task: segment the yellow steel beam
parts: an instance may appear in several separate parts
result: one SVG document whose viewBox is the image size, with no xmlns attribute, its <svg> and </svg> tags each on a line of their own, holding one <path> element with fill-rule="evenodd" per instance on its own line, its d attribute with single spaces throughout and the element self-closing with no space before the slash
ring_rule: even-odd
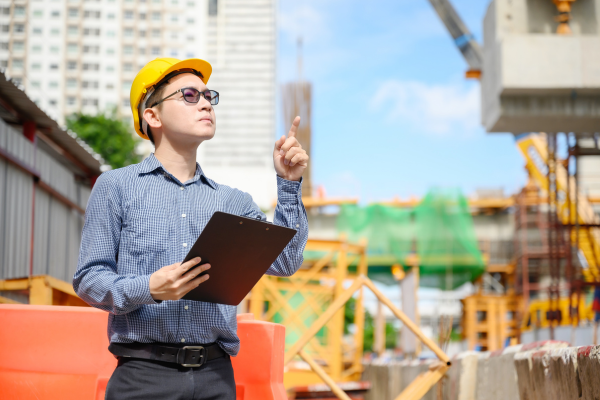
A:
<svg viewBox="0 0 600 400">
<path fill-rule="evenodd" d="M 335 382 L 332 378 L 330 378 L 324 370 L 307 354 L 301 349 L 298 353 L 303 360 L 308 363 L 312 370 L 317 374 L 339 399 L 346 400 L 352 400 Z"/>
<path fill-rule="evenodd" d="M 3 296 L 0 296 L 0 304 L 23 304 L 19 302 Z"/>
</svg>

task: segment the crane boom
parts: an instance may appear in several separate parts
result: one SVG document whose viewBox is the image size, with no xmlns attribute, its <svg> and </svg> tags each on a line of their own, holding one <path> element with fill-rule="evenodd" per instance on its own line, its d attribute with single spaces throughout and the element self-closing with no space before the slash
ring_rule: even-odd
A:
<svg viewBox="0 0 600 400">
<path fill-rule="evenodd" d="M 483 58 L 482 52 L 481 48 L 452 5 L 449 0 L 429 0 L 429 1 L 453 38 L 456 45 L 467 62 L 471 70 L 481 71 Z"/>
</svg>

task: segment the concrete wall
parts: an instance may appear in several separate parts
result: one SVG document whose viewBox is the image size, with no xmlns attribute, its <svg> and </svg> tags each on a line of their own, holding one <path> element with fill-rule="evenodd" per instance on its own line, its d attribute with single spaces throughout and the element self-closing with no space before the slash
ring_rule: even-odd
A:
<svg viewBox="0 0 600 400">
<path fill-rule="evenodd" d="M 563 341 L 539 341 L 531 344 L 512 346 L 501 351 L 491 352 L 464 352 L 452 358 L 452 366 L 441 382 L 444 400 L 557 400 L 584 399 L 597 400 L 600 396 L 600 346 L 568 347 L 568 343 Z M 420 373 L 425 372 L 433 360 L 419 360 L 415 361 L 398 361 L 382 363 L 374 362 L 366 365 L 362 379 L 371 382 L 371 389 L 365 398 L 367 400 L 394 400 Z M 437 400 L 437 387 L 433 387 L 422 399 Z"/>
</svg>

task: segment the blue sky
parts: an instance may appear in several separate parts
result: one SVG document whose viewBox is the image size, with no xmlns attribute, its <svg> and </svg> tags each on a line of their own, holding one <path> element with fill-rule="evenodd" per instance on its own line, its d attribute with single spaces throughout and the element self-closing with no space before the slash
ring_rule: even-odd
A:
<svg viewBox="0 0 600 400">
<path fill-rule="evenodd" d="M 352 0 L 279 0 L 278 79 L 281 84 L 296 78 L 296 39 L 301 35 L 304 43 L 304 78 L 313 83 L 313 147 L 312 162 L 314 183 L 324 185 L 327 196 L 357 196 L 364 203 L 414 195 L 420 197 L 432 186 L 459 187 L 469 196 L 477 188 L 503 188 L 508 195 L 516 192 L 526 181 L 523 161 L 510 134 L 486 134 L 479 121 L 479 81 L 464 79 L 467 66 L 453 42 L 427 0 L 372 0 L 368 2 Z M 481 42 L 482 21 L 488 2 L 479 0 L 453 0 L 454 5 L 477 39 Z M 279 136 L 285 130 L 279 114 Z"/>
</svg>

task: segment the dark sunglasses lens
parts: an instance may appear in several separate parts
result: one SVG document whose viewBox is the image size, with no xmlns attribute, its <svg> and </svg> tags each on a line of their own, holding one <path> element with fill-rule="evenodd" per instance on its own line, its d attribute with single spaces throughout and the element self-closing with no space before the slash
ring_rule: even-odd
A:
<svg viewBox="0 0 600 400">
<path fill-rule="evenodd" d="M 189 103 L 196 103 L 198 102 L 200 97 L 200 93 L 198 90 L 191 88 L 187 88 L 182 90 L 184 100 Z"/>
</svg>

